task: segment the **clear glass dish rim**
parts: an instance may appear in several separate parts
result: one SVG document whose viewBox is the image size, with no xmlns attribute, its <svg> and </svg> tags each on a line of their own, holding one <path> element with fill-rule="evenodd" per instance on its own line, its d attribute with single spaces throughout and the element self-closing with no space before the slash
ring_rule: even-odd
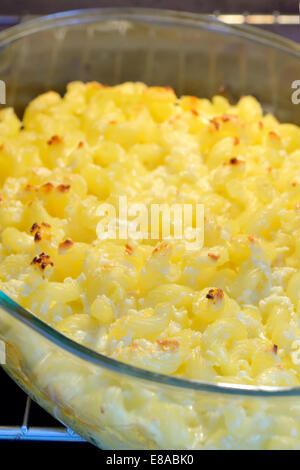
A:
<svg viewBox="0 0 300 470">
<path fill-rule="evenodd" d="M 249 25 L 231 25 L 222 22 L 210 15 L 204 15 L 171 10 L 136 8 L 97 8 L 93 9 L 73 10 L 38 17 L 7 29 L 0 33 L 0 49 L 19 39 L 31 34 L 58 26 L 98 21 L 117 20 L 135 20 L 175 26 L 188 26 L 192 28 L 212 29 L 224 34 L 230 34 L 236 36 L 277 49 L 296 56 L 300 58 L 300 45 L 292 41 L 277 35 Z M 191 380 L 157 373 L 133 366 L 108 357 L 90 349 L 70 339 L 48 325 L 25 309 L 0 290 L 0 305 L 8 314 L 38 333 L 52 343 L 83 360 L 95 365 L 118 373 L 165 386 L 170 386 L 178 389 L 188 389 L 201 392 L 209 392 L 228 395 L 259 397 L 269 397 L 300 396 L 300 387 L 288 387 L 256 386 L 239 384 L 217 383 Z"/>
<path fill-rule="evenodd" d="M 0 48 L 14 41 L 22 38 L 33 33 L 59 26 L 74 24 L 78 24 L 78 19 L 82 23 L 86 23 L 93 22 L 96 18 L 98 21 L 115 20 L 135 20 L 175 26 L 181 26 L 185 25 L 191 28 L 199 28 L 218 30 L 219 33 L 229 33 L 233 35 L 275 48 L 300 57 L 300 44 L 276 34 L 251 25 L 245 24 L 240 25 L 236 24 L 232 25 L 219 20 L 213 15 L 201 14 L 190 12 L 162 9 L 135 7 L 113 7 L 111 8 L 92 8 L 71 10 L 40 16 L 36 16 L 17 25 L 8 28 L 0 32 Z"/>
</svg>

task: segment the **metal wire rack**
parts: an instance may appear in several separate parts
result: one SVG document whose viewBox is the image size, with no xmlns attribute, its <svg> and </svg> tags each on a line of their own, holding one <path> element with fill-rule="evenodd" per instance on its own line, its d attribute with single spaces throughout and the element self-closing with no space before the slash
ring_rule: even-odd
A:
<svg viewBox="0 0 300 470">
<path fill-rule="evenodd" d="M 53 427 L 45 426 L 30 426 L 32 400 L 27 396 L 22 423 L 18 426 L 12 426 L 0 425 L 0 440 L 10 441 L 14 440 L 29 441 L 67 442 L 86 442 L 84 439 L 75 433 L 69 428 L 64 427 L 57 422 L 57 426 Z M 249 24 L 264 27 L 270 29 L 299 41 L 300 39 L 300 17 L 296 14 L 280 14 L 278 11 L 271 14 L 251 14 L 247 12 L 240 14 L 223 14 L 217 11 L 213 13 L 217 18 L 229 24 Z M 27 19 L 29 17 L 11 16 L 0 16 L 0 30 L 17 24 Z"/>
<path fill-rule="evenodd" d="M 41 441 L 64 442 L 85 442 L 85 440 L 70 429 L 59 425 L 56 427 L 37 427 L 29 425 L 30 417 L 31 401 L 30 397 L 27 397 L 22 424 L 19 426 L 0 426 L 0 440 L 13 441 L 11 440 L 32 441 Z"/>
</svg>

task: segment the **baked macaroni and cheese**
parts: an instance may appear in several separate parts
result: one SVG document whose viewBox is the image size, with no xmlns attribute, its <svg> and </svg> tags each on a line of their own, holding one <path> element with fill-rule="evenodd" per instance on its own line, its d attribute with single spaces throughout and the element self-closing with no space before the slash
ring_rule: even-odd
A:
<svg viewBox="0 0 300 470">
<path fill-rule="evenodd" d="M 1 235 L 0 258 L 0 288 L 9 296 L 42 320 L 65 335 L 95 351 L 140 368 L 199 381 L 276 386 L 298 386 L 300 382 L 300 128 L 291 124 L 280 124 L 272 114 L 264 114 L 258 101 L 250 96 L 243 97 L 234 106 L 221 96 L 215 96 L 211 101 L 190 96 L 177 97 L 171 88 L 148 87 L 141 83 L 126 83 L 112 87 L 91 83 L 74 82 L 69 84 L 64 98 L 52 91 L 39 96 L 29 104 L 21 122 L 10 108 L 0 111 L 0 171 L 1 184 L 0 221 Z M 204 246 L 189 249 L 184 240 L 173 237 L 112 239 L 98 237 L 99 222 L 105 219 L 99 212 L 99 205 L 104 202 L 117 210 L 115 224 L 122 225 L 118 212 L 119 196 L 126 196 L 128 204 L 145 204 L 148 210 L 153 204 L 204 204 Z M 161 431 L 159 445 L 174 448 L 203 446 L 190 440 L 190 434 L 168 437 Z M 221 447 L 230 418 L 220 434 L 221 424 L 216 421 L 216 430 L 210 425 L 211 447 Z M 174 419 L 184 429 L 191 429 L 192 410 L 187 406 L 183 414 L 178 412 Z M 39 374 L 55 374 L 55 368 L 45 365 L 39 369 Z M 300 443 L 297 425 L 291 440 Z M 155 442 L 153 423 L 147 429 Z"/>
</svg>

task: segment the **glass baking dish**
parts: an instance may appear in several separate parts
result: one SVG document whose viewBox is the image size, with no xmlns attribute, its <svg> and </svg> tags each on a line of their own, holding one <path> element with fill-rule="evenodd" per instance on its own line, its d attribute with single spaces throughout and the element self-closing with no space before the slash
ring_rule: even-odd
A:
<svg viewBox="0 0 300 470">
<path fill-rule="evenodd" d="M 65 337 L 22 308 L 4 294 L 0 292 L 0 338 L 5 344 L 5 370 L 31 397 L 63 423 L 102 449 L 300 449 L 300 388 L 259 387 L 201 382 L 166 376 L 139 369 L 103 356 Z M 178 94 L 192 94 L 207 98 L 222 92 L 233 100 L 244 94 L 251 94 L 257 97 L 267 111 L 271 111 L 281 120 L 300 124 L 300 106 L 292 103 L 292 82 L 300 78 L 300 46 L 287 40 L 248 26 L 233 27 L 219 22 L 211 17 L 185 13 L 138 9 L 97 9 L 56 14 L 23 23 L 0 34 L 0 79 L 5 82 L 7 91 L 6 99 L 7 105 L 14 106 L 20 115 L 28 102 L 38 94 L 50 89 L 62 92 L 69 81 L 78 80 L 88 81 L 95 80 L 108 84 L 129 81 L 142 81 L 148 84 L 173 87 Z"/>
</svg>

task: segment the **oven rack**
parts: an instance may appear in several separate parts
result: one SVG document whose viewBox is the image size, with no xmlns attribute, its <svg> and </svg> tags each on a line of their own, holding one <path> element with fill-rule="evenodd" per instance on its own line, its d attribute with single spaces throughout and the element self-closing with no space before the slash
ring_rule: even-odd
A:
<svg viewBox="0 0 300 470">
<path fill-rule="evenodd" d="M 30 426 L 30 420 L 31 398 L 27 396 L 22 424 L 19 426 L 0 426 L 0 441 L 11 441 L 15 440 L 22 441 L 31 441 L 64 442 L 86 442 L 84 439 L 69 428 L 61 426 L 53 427 L 42 427 Z"/>
</svg>

